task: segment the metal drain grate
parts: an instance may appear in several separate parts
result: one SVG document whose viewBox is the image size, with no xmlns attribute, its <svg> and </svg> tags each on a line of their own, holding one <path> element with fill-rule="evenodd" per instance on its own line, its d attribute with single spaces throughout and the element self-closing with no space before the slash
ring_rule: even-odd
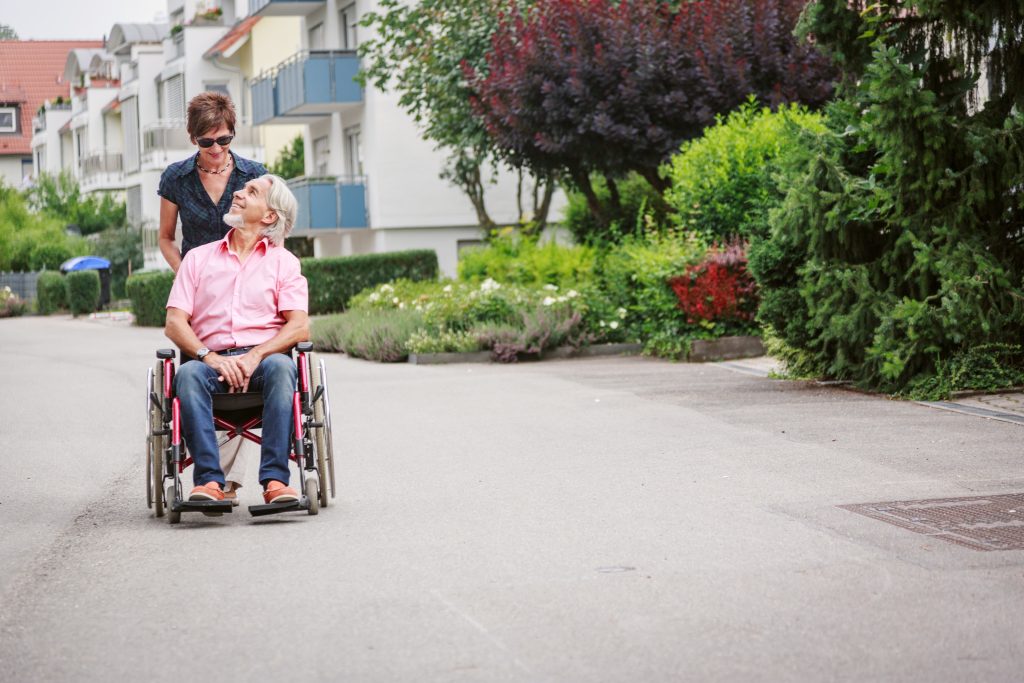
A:
<svg viewBox="0 0 1024 683">
<path fill-rule="evenodd" d="M 846 505 L 838 507 L 895 525 L 911 531 L 980 551 L 1005 550 L 1024 550 L 1024 494 L 1004 494 L 1000 495 Z"/>
</svg>

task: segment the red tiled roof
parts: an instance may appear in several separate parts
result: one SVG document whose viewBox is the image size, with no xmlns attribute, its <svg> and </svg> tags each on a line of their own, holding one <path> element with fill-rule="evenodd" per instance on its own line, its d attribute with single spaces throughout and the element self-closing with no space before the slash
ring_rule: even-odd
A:
<svg viewBox="0 0 1024 683">
<path fill-rule="evenodd" d="M 236 23 L 220 40 L 204 53 L 204 57 L 209 59 L 221 56 L 233 46 L 238 41 L 249 34 L 255 24 L 262 18 L 258 16 L 250 16 Z"/>
<path fill-rule="evenodd" d="M 32 119 L 40 105 L 45 101 L 59 96 L 70 97 L 69 84 L 62 79 L 68 52 L 75 48 L 103 48 L 103 41 L 0 41 L 0 105 L 8 103 L 20 106 L 20 134 L 0 134 L 0 155 L 27 155 L 31 153 Z"/>
</svg>

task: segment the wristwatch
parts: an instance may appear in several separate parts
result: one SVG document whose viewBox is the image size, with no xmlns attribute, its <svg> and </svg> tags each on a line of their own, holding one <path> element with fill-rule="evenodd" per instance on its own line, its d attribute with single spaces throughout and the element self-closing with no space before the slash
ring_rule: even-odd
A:
<svg viewBox="0 0 1024 683">
<path fill-rule="evenodd" d="M 204 361 L 205 357 L 212 351 L 206 347 L 201 347 L 196 353 L 196 359 L 200 361 Z"/>
</svg>

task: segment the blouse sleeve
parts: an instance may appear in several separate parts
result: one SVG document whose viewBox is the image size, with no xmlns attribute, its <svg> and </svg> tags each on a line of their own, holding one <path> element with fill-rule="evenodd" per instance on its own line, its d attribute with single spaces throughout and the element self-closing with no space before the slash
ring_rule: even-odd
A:
<svg viewBox="0 0 1024 683">
<path fill-rule="evenodd" d="M 176 174 L 173 167 L 168 167 L 163 172 L 160 179 L 158 189 L 158 195 L 177 205 L 181 205 L 178 199 L 177 191 Z"/>
</svg>

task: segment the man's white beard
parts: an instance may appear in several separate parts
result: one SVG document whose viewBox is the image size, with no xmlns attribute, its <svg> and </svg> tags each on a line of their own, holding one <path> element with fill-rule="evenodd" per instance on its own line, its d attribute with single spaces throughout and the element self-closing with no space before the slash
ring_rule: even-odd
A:
<svg viewBox="0 0 1024 683">
<path fill-rule="evenodd" d="M 231 227 L 239 228 L 244 225 L 244 221 L 241 215 L 229 213 L 225 213 L 223 217 L 224 223 Z"/>
</svg>

